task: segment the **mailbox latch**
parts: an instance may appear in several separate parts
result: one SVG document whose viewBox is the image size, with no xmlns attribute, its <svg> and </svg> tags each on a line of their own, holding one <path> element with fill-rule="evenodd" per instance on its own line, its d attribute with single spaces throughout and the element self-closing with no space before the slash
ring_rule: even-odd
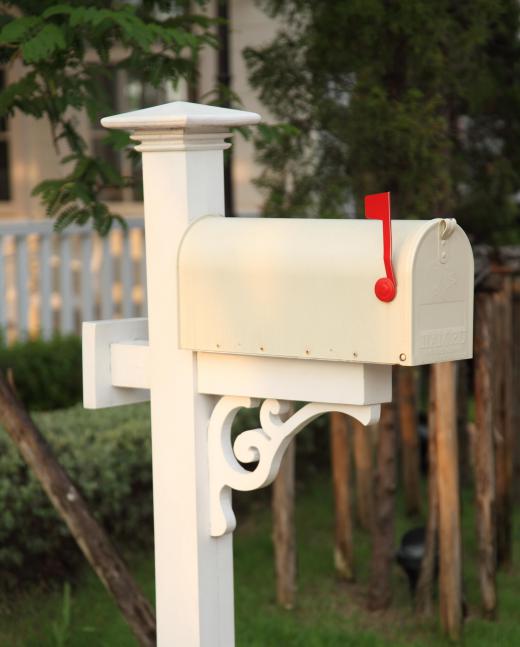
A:
<svg viewBox="0 0 520 647">
<path fill-rule="evenodd" d="M 390 192 L 374 194 L 365 196 L 365 217 L 368 219 L 377 219 L 382 221 L 383 225 L 383 255 L 386 277 L 379 278 L 376 282 L 374 287 L 374 291 L 377 298 L 384 302 L 390 302 L 395 298 L 397 287 L 392 261 L 392 238 L 391 223 Z"/>
<path fill-rule="evenodd" d="M 440 223 L 439 246 L 439 260 L 441 264 L 445 264 L 448 262 L 447 239 L 451 236 L 455 229 L 457 224 L 455 219 L 451 218 L 447 218 L 445 219 L 441 219 Z"/>
</svg>

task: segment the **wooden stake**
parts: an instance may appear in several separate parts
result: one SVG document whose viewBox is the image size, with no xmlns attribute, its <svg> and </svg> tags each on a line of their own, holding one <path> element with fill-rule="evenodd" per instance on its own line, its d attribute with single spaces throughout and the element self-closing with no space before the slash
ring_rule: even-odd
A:
<svg viewBox="0 0 520 647">
<path fill-rule="evenodd" d="M 520 503 L 520 440 L 518 440 L 520 436 L 520 397 L 517 396 L 520 394 L 520 276 L 516 276 L 513 281 L 513 329 L 512 342 L 513 346 L 512 351 L 513 364 L 512 371 L 512 391 L 514 395 L 512 401 L 511 422 L 514 436 L 517 440 L 514 449 L 513 495 L 516 503 Z"/>
<path fill-rule="evenodd" d="M 441 363 L 434 365 L 435 381 L 437 456 L 438 474 L 437 486 L 439 498 L 439 537 L 440 575 L 439 586 L 441 621 L 443 628 L 452 640 L 457 640 L 461 637 L 462 623 L 461 565 L 460 511 L 457 440 L 455 363 Z"/>
<path fill-rule="evenodd" d="M 368 610 L 382 610 L 388 608 L 391 602 L 392 595 L 391 584 L 391 574 L 395 549 L 395 497 L 397 476 L 396 471 L 396 438 L 395 415 L 393 404 L 382 404 L 381 418 L 379 424 L 379 434 L 377 454 L 377 462 L 375 482 L 375 521 L 372 536 L 372 559 L 368 598 Z"/>
<path fill-rule="evenodd" d="M 124 563 L 103 529 L 89 512 L 87 505 L 79 491 L 55 457 L 53 451 L 39 431 L 24 407 L 14 395 L 1 371 L 0 374 L 0 422 L 39 481 L 53 505 L 65 522 L 83 553 L 117 604 L 138 641 L 144 647 L 153 647 L 156 643 L 155 617 L 151 605 L 141 592 Z"/>
<path fill-rule="evenodd" d="M 493 295 L 495 309 L 493 345 L 494 376 L 493 381 L 494 389 L 493 398 L 496 405 L 496 414 L 494 418 L 494 431 L 496 470 L 497 550 L 498 565 L 508 567 L 512 559 L 512 499 L 514 444 L 512 425 L 512 342 L 512 285 L 510 276 L 504 275 L 502 279 L 502 288 Z"/>
<path fill-rule="evenodd" d="M 416 603 L 417 612 L 424 615 L 433 615 L 433 595 L 436 573 L 436 568 L 438 549 L 438 536 L 439 514 L 438 489 L 437 483 L 438 475 L 436 439 L 435 386 L 435 378 L 432 366 L 430 372 L 428 419 L 428 515 L 426 532 L 425 553 L 421 565 L 421 570 L 417 586 Z"/>
<path fill-rule="evenodd" d="M 456 399 L 457 403 L 457 427 L 459 462 L 459 475 L 461 487 L 470 484 L 470 447 L 468 429 L 468 401 L 469 397 L 468 390 L 468 363 L 465 359 L 456 363 L 457 389 Z"/>
<path fill-rule="evenodd" d="M 398 367 L 398 404 L 400 420 L 401 448 L 405 507 L 407 515 L 414 515 L 420 513 L 421 503 L 420 470 L 420 462 L 417 411 L 416 406 L 416 393 L 415 378 L 413 369 L 408 367 Z"/>
<path fill-rule="evenodd" d="M 286 609 L 292 609 L 295 603 L 296 581 L 296 549 L 294 515 L 295 499 L 295 440 L 289 444 L 282 461 L 278 475 L 273 483 L 272 492 L 273 536 L 275 563 L 276 587 L 276 595 L 278 604 Z"/>
<path fill-rule="evenodd" d="M 475 436 L 474 441 L 476 509 L 479 582 L 484 616 L 492 620 L 496 614 L 496 503 L 493 428 L 492 367 L 492 328 L 493 308 L 492 297 L 486 293 L 479 293 L 476 298 L 475 339 L 474 363 L 475 367 Z"/>
<path fill-rule="evenodd" d="M 353 549 L 353 537 L 351 503 L 350 433 L 348 417 L 343 414 L 335 412 L 330 414 L 331 457 L 334 497 L 335 521 L 334 563 L 337 574 L 346 581 L 353 581 L 355 577 Z"/>
<path fill-rule="evenodd" d="M 352 420 L 353 433 L 356 488 L 356 506 L 358 522 L 362 528 L 370 532 L 373 530 L 374 522 L 374 504 L 373 481 L 374 475 L 373 456 L 372 437 L 371 430 L 366 428 L 357 420 Z"/>
</svg>

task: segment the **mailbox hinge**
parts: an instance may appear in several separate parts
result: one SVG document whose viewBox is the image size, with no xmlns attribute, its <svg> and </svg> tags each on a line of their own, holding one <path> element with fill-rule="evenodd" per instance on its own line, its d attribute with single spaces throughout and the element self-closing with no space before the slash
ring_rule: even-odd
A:
<svg viewBox="0 0 520 647">
<path fill-rule="evenodd" d="M 455 219 L 451 218 L 441 219 L 439 225 L 440 225 L 439 236 L 439 259 L 440 263 L 445 264 L 448 262 L 448 248 L 447 241 L 455 230 L 457 224 Z"/>
</svg>

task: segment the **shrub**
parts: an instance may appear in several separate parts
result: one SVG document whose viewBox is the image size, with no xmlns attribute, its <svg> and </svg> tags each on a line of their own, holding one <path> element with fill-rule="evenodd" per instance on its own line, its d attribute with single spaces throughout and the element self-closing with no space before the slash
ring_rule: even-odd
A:
<svg viewBox="0 0 520 647">
<path fill-rule="evenodd" d="M 67 410 L 35 413 L 34 419 L 59 460 L 82 492 L 92 512 L 103 525 L 111 537 L 121 544 L 149 546 L 153 539 L 153 511 L 150 422 L 148 405 L 142 404 L 96 411 L 84 410 L 80 404 Z M 65 524 L 54 510 L 42 488 L 23 461 L 6 433 L 0 428 L 0 568 L 3 589 L 30 579 L 53 578 L 71 572 L 81 559 L 80 553 Z M 328 462 L 327 416 L 322 416 L 300 435 L 297 446 L 298 477 L 304 479 Z M 238 494 L 234 499 L 234 510 L 244 515 L 255 502 L 266 501 L 270 491 L 263 489 L 256 493 Z M 258 409 L 240 411 L 234 432 L 258 426 Z"/>
<path fill-rule="evenodd" d="M 147 544 L 152 541 L 152 483 L 149 410 L 147 404 L 97 411 L 86 411 L 80 405 L 64 411 L 36 414 L 35 421 L 54 450 L 59 460 L 83 493 L 93 512 L 112 537 L 121 542 Z M 81 556 L 66 526 L 52 507 L 46 495 L 21 458 L 6 433 L 0 430 L 0 569 L 2 573 L 2 585 L 8 586 L 23 580 L 60 575 L 74 567 Z"/>
<path fill-rule="evenodd" d="M 79 402 L 82 396 L 81 339 L 76 336 L 56 336 L 48 341 L 39 339 L 15 343 L 10 346 L 0 345 L 0 369 L 11 372 L 19 397 L 30 410 L 51 410 L 69 407 Z"/>
</svg>

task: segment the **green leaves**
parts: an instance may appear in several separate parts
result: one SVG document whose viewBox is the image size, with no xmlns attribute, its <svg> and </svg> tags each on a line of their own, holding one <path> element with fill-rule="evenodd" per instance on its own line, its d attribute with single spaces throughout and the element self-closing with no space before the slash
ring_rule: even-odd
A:
<svg viewBox="0 0 520 647">
<path fill-rule="evenodd" d="M 71 409 L 35 414 L 35 420 L 47 440 L 52 446 L 60 462 L 78 485 L 99 520 L 117 540 L 134 546 L 149 545 L 153 532 L 152 484 L 149 409 L 147 404 L 92 412 L 79 405 Z M 48 579 L 66 571 L 72 573 L 81 563 L 81 554 L 62 520 L 58 516 L 38 481 L 31 473 L 4 431 L 0 430 L 0 565 L 2 571 L 2 587 L 20 588 L 23 583 L 39 578 Z M 53 343 L 54 364 L 58 365 L 62 352 L 67 350 L 63 344 Z M 81 342 L 77 340 L 77 383 L 81 384 Z M 35 366 L 38 372 L 53 365 L 53 358 L 46 356 L 44 366 Z M 53 384 L 43 370 L 43 386 L 51 388 Z M 35 364 L 33 357 L 25 366 L 28 375 Z M 56 390 L 67 386 L 63 381 L 54 383 Z M 67 625 L 63 617 L 63 629 Z"/>
<path fill-rule="evenodd" d="M 47 60 L 49 56 L 59 50 L 63 50 L 66 46 L 64 34 L 56 25 L 50 24 L 44 26 L 41 30 L 30 39 L 21 45 L 21 50 L 25 63 L 30 63 L 39 62 L 43 60 Z"/>
<path fill-rule="evenodd" d="M 24 16 L 11 20 L 0 32 L 0 45 L 7 45 L 13 48 L 18 46 L 24 63 L 29 64 L 45 60 L 56 51 L 65 49 L 66 45 L 64 33 L 56 24 L 48 24 L 41 18 L 34 16 Z"/>
<path fill-rule="evenodd" d="M 343 217 L 363 213 L 363 194 L 391 190 L 393 211 L 399 218 L 453 215 L 477 241 L 495 242 L 519 238 L 520 155 L 517 143 L 520 132 L 520 96 L 517 80 L 520 69 L 520 6 L 516 0 L 480 0 L 474 4 L 452 0 L 426 0 L 386 2 L 378 0 L 321 3 L 310 0 L 263 0 L 262 4 L 278 19 L 280 28 L 272 42 L 257 49 L 245 49 L 251 83 L 276 120 L 296 128 L 273 136 L 271 129 L 258 129 L 257 151 L 264 168 L 258 183 L 266 192 L 265 214 Z"/>
<path fill-rule="evenodd" d="M 71 4 L 59 3 L 9 2 L 9 10 L 0 8 L 0 24 L 5 23 L 0 32 L 0 61 L 20 59 L 26 71 L 24 75 L 6 88 L 0 97 L 0 117 L 17 111 L 49 121 L 54 145 L 64 163 L 73 167 L 63 178 L 44 181 L 35 188 L 34 194 L 40 197 L 49 216 L 55 219 L 57 228 L 62 228 L 73 222 L 84 223 L 90 219 L 100 233 L 107 232 L 118 215 L 111 212 L 101 199 L 107 189 L 130 187 L 135 179 L 124 175 L 119 167 L 90 153 L 88 143 L 80 127 L 79 113 L 85 111 L 92 122 L 97 122 L 99 114 L 118 113 L 121 109 L 108 89 L 118 70 L 124 70 L 128 78 L 157 88 L 177 83 L 180 78 L 193 79 L 197 75 L 196 64 L 199 49 L 204 45 L 214 45 L 215 41 L 209 30 L 212 22 L 202 14 L 180 13 L 177 0 L 150 1 L 140 4 L 110 0 L 97 6 L 88 0 L 79 0 Z M 122 133 L 111 133 L 103 142 L 120 153 L 113 160 L 132 155 L 128 136 Z"/>
<path fill-rule="evenodd" d="M 21 16 L 23 17 L 13 19 L 11 22 L 7 23 L 0 32 L 0 45 L 19 43 L 35 26 L 41 24 L 41 20 L 37 17 L 33 16 Z"/>
</svg>

